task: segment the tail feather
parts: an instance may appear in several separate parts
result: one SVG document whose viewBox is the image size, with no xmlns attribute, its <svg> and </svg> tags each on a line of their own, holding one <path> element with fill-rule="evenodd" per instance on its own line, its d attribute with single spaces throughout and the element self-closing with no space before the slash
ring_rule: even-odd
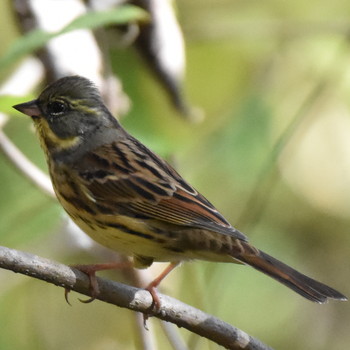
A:
<svg viewBox="0 0 350 350">
<path fill-rule="evenodd" d="M 245 252 L 239 257 L 239 260 L 264 273 L 290 288 L 302 296 L 314 302 L 321 303 L 325 303 L 330 298 L 345 301 L 348 299 L 344 295 L 332 288 L 305 275 L 267 254 L 254 248 L 245 242 L 241 242 Z"/>
</svg>

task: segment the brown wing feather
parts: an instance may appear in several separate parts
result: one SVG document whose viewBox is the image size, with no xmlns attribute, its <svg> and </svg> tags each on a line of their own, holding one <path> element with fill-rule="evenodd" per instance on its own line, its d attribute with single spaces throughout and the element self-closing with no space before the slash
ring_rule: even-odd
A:
<svg viewBox="0 0 350 350">
<path fill-rule="evenodd" d="M 207 199 L 200 194 L 181 177 L 172 167 L 141 144 L 134 138 L 124 141 L 120 141 L 113 144 L 105 145 L 89 153 L 75 166 L 83 180 L 84 185 L 90 197 L 94 198 L 97 204 L 103 206 L 108 206 L 108 213 L 121 214 L 144 218 L 155 219 L 174 224 L 202 228 L 233 236 L 242 240 L 246 240 L 245 236 L 231 226 Z"/>
</svg>

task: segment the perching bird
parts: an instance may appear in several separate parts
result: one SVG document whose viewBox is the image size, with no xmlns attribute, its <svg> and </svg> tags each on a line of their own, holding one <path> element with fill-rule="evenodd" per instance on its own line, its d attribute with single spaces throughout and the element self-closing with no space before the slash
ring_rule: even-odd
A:
<svg viewBox="0 0 350 350">
<path fill-rule="evenodd" d="M 330 287 L 304 275 L 251 245 L 244 234 L 232 227 L 210 202 L 185 181 L 172 167 L 124 130 L 117 120 L 113 117 L 104 104 L 98 91 L 89 80 L 78 76 L 68 76 L 57 81 L 47 87 L 37 99 L 26 103 L 15 105 L 14 108 L 31 117 L 37 130 L 41 145 L 45 153 L 52 181 L 58 200 L 75 223 L 94 240 L 111 249 L 133 257 L 134 265 L 140 268 L 149 267 L 154 261 L 171 262 L 170 266 L 146 288 L 151 292 L 155 303 L 159 308 L 159 301 L 155 289 L 161 281 L 179 262 L 192 259 L 247 264 L 275 279 L 311 301 L 323 303 L 329 298 L 341 300 L 348 300 L 341 293 Z"/>
</svg>

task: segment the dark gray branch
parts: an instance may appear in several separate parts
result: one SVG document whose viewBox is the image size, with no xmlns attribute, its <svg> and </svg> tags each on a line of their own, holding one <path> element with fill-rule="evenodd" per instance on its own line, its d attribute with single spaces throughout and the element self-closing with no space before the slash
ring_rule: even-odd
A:
<svg viewBox="0 0 350 350">
<path fill-rule="evenodd" d="M 222 346 L 228 349 L 236 350 L 240 349 L 251 350 L 272 350 L 272 349 L 244 332 L 212 316 L 170 297 L 160 294 L 161 309 L 155 313 L 151 308 L 152 300 L 150 293 L 144 290 L 129 286 L 109 280 L 98 278 L 100 292 L 98 299 L 109 303 L 153 316 L 165 321 L 170 322 L 213 341 Z M 15 250 L 4 247 L 0 247 L 0 267 L 6 269 L 39 279 L 80 293 L 89 296 L 89 279 L 85 274 L 76 269 L 28 253 Z"/>
</svg>

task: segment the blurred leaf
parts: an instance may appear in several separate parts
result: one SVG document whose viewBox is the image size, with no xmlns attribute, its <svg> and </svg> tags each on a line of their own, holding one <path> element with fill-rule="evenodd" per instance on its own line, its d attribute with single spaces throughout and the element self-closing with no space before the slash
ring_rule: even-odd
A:
<svg viewBox="0 0 350 350">
<path fill-rule="evenodd" d="M 16 104 L 21 103 L 25 100 L 26 101 L 28 101 L 35 98 L 34 96 L 30 95 L 24 96 L 26 97 L 21 96 L 1 95 L 0 98 L 0 112 L 2 112 L 9 115 L 16 114 L 20 114 L 20 112 L 16 111 L 12 106 Z"/>
<path fill-rule="evenodd" d="M 16 246 L 30 242 L 40 236 L 43 236 L 52 231 L 60 220 L 61 209 L 56 202 L 42 193 L 29 182 L 11 163 L 0 151 L 0 181 L 3 185 L 0 188 L 0 210 L 1 214 L 0 229 L 1 244 L 5 245 Z M 34 133 L 27 129 L 31 126 L 31 122 L 28 117 L 11 118 L 4 129 L 5 133 L 15 144 L 20 149 L 26 154 L 30 156 L 31 161 L 42 168 L 46 167 L 44 156 L 40 149 L 39 143 Z"/>
<path fill-rule="evenodd" d="M 60 220 L 61 208 L 52 199 L 47 197 L 35 188 L 20 174 L 16 171 L 4 157 L 0 154 L 1 169 L 0 178 L 2 183 L 7 184 L 11 183 L 11 186 L 2 186 L 0 192 L 1 197 L 7 199 L 0 202 L 0 210 L 2 214 L 0 222 L 0 230 L 1 244 L 11 246 L 18 246 L 30 242 L 40 236 L 43 236 L 52 231 Z"/>
<path fill-rule="evenodd" d="M 219 169 L 215 169 L 216 173 L 220 170 L 220 176 L 235 174 L 235 180 L 245 187 L 251 185 L 251 181 L 256 178 L 256 174 L 268 154 L 271 117 L 271 112 L 260 97 L 253 94 L 245 99 L 238 111 L 232 111 L 226 121 L 216 132 L 209 136 L 207 145 L 203 152 L 206 156 L 202 158 L 208 162 L 208 167 L 212 164 L 216 164 Z M 239 166 L 239 171 L 236 170 Z"/>
<path fill-rule="evenodd" d="M 147 15 L 145 11 L 137 7 L 130 5 L 126 5 L 112 10 L 96 12 L 90 12 L 78 17 L 62 29 L 60 31 L 49 33 L 40 29 L 36 29 L 19 38 L 17 41 L 15 41 L 7 52 L 0 60 L 0 67 L 3 69 L 12 64 L 17 60 L 29 54 L 42 47 L 50 40 L 58 36 L 74 30 L 83 29 L 93 29 L 107 25 L 116 24 L 126 24 L 132 21 L 143 20 L 147 20 Z"/>
<path fill-rule="evenodd" d="M 0 59 L 0 64 L 3 69 L 12 64 L 17 60 L 28 54 L 41 47 L 53 37 L 56 35 L 52 33 L 43 32 L 45 31 L 37 29 L 30 32 L 26 35 L 21 37 L 16 41 L 12 45 L 5 55 Z M 59 33 L 55 34 L 58 35 Z"/>
<path fill-rule="evenodd" d="M 119 25 L 126 24 L 133 21 L 144 21 L 149 17 L 145 11 L 138 7 L 130 5 L 124 5 L 126 6 L 119 7 L 113 10 L 94 12 L 90 12 L 79 17 L 74 20 L 60 31 L 59 34 L 62 34 L 73 30 L 84 29 L 93 29 L 104 26 L 115 24 Z"/>
</svg>

